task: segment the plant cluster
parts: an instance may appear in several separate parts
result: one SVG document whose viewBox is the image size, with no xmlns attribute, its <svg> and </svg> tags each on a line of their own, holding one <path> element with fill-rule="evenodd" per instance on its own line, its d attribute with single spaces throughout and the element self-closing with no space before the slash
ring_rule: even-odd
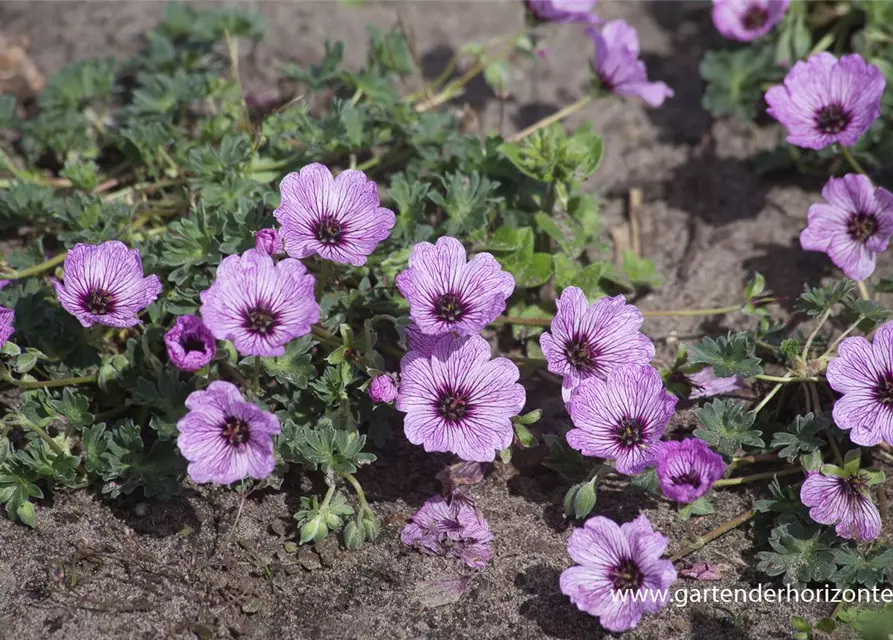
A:
<svg viewBox="0 0 893 640">
<path fill-rule="evenodd" d="M 598 485 L 610 475 L 677 504 L 691 535 L 664 559 L 669 540 L 642 515 L 623 525 L 596 514 L 571 534 L 567 550 L 574 563 L 555 586 L 610 631 L 623 631 L 664 606 L 680 560 L 736 527 L 757 518 L 758 569 L 789 584 L 879 585 L 893 581 L 884 474 L 871 464 L 893 458 L 893 325 L 878 296 L 893 289 L 889 281 L 870 278 L 893 232 L 893 196 L 862 171 L 883 162 L 887 11 L 882 3 L 839 3 L 830 23 L 817 21 L 820 9 L 787 0 L 715 1 L 713 18 L 721 34 L 752 45 L 707 55 L 702 70 L 708 82 L 705 103 L 715 114 L 753 116 L 761 99 L 788 133 L 785 151 L 797 165 L 837 172 L 840 156 L 856 173 L 830 178 L 801 238 L 804 250 L 825 251 L 846 277 L 804 291 L 791 323 L 773 321 L 774 298 L 756 273 L 738 302 L 727 308 L 642 311 L 628 300 L 660 283 L 653 264 L 629 250 L 617 264 L 606 255 L 596 199 L 581 188 L 602 161 L 603 140 L 587 126 L 569 134 L 559 121 L 593 99 L 633 98 L 657 108 L 674 93 L 665 83 L 649 81 L 634 28 L 623 21 L 602 22 L 592 12 L 594 1 L 529 0 L 527 28 L 519 34 L 463 49 L 433 82 L 422 77 L 414 42 L 400 25 L 389 31 L 370 30 L 368 59 L 359 71 L 342 66 L 343 44 L 328 44 L 320 65 L 281 70 L 292 95 L 271 102 L 243 92 L 237 45 L 263 38 L 263 19 L 250 13 L 169 5 L 140 54 L 130 60 L 77 62 L 54 75 L 34 106 L 0 96 L 0 127 L 16 132 L 14 144 L 1 155 L 0 226 L 21 236 L 0 262 L 0 384 L 15 390 L 0 419 L 0 501 L 8 517 L 33 527 L 40 521 L 34 503 L 46 492 L 92 487 L 111 498 L 167 498 L 187 481 L 229 486 L 240 492 L 278 488 L 295 467 L 320 476 L 327 488 L 323 495 L 304 495 L 295 518 L 299 543 L 318 541 L 337 531 L 348 550 L 376 540 L 382 529 L 356 474 L 395 438 L 461 459 L 444 473 L 445 495 L 431 497 L 401 532 L 405 545 L 482 570 L 497 551 L 481 506 L 464 486 L 480 481 L 489 463 L 509 463 L 514 447 L 548 446 L 546 464 L 572 482 L 563 504 L 568 519 L 584 519 L 596 508 Z M 501 100 L 510 92 L 511 64 L 543 55 L 536 36 L 553 22 L 574 23 L 593 39 L 592 88 L 582 99 L 511 137 L 472 134 L 449 104 L 480 73 Z M 642 326 L 645 315 L 718 315 L 744 313 L 753 328 L 681 346 L 674 363 L 659 362 Z M 693 517 L 711 514 L 716 490 L 764 481 L 767 490 L 752 508 L 707 533 L 695 534 Z M 541 424 L 530 380 L 563 398 L 572 429 Z M 816 629 L 845 624 L 861 631 L 887 613 L 840 608 Z M 695 404 L 698 426 L 665 432 L 680 403 Z M 759 392 L 757 402 L 725 397 L 746 388 Z M 812 622 L 795 620 L 797 633 L 812 634 Z M 769 465 L 757 474 L 736 473 L 747 465 Z M 422 87 L 413 95 L 400 92 L 411 79 Z"/>
</svg>

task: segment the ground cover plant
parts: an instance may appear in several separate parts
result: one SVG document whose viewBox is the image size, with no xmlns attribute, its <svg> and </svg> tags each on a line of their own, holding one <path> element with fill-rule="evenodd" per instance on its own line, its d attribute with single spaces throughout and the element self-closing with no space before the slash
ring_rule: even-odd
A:
<svg viewBox="0 0 893 640">
<path fill-rule="evenodd" d="M 735 527 L 759 518 L 757 568 L 770 578 L 798 585 L 877 586 L 891 581 L 883 474 L 872 466 L 889 456 L 890 314 L 876 299 L 890 284 L 872 274 L 891 233 L 891 195 L 875 181 L 884 158 L 884 5 L 841 5 L 829 22 L 807 4 L 715 4 L 718 31 L 742 41 L 751 36 L 735 30 L 764 18 L 756 44 L 709 55 L 703 66 L 710 108 L 725 100 L 757 110 L 762 97 L 789 137 L 769 167 L 791 166 L 831 176 L 802 236 L 803 250 L 824 251 L 847 278 L 812 285 L 797 302 L 802 313 L 786 325 L 773 320 L 774 299 L 757 273 L 734 308 L 648 311 L 686 315 L 744 312 L 753 329 L 696 340 L 671 363 L 657 361 L 634 296 L 661 283 L 652 265 L 630 250 L 617 266 L 607 255 L 596 199 L 581 187 L 602 159 L 602 139 L 586 127 L 569 134 L 558 121 L 590 100 L 640 99 L 658 108 L 673 90 L 645 72 L 632 25 L 599 21 L 590 4 L 529 3 L 531 30 L 463 53 L 467 73 L 433 82 L 415 96 L 402 93 L 400 79 L 417 73 L 414 47 L 401 28 L 371 34 L 369 62 L 357 73 L 340 67 L 341 45 L 332 44 L 321 66 L 284 68 L 294 99 L 267 105 L 240 89 L 238 42 L 262 37 L 260 20 L 248 14 L 171 6 L 141 55 L 125 62 L 82 62 L 52 78 L 33 111 L 5 98 L 2 127 L 17 133 L 6 153 L 1 223 L 25 236 L 24 248 L 4 255 L 3 378 L 22 393 L 5 408 L 1 495 L 7 515 L 29 526 L 40 525 L 35 502 L 47 492 L 89 488 L 113 499 L 169 497 L 186 482 L 226 484 L 242 494 L 279 488 L 288 473 L 315 472 L 326 488 L 302 497 L 295 515 L 296 542 L 306 544 L 336 535 L 347 550 L 375 542 L 381 527 L 355 473 L 398 438 L 463 461 L 448 470 L 446 495 L 433 496 L 401 531 L 406 545 L 484 570 L 493 555 L 492 534 L 471 486 L 491 462 L 508 465 L 517 449 L 549 446 L 548 464 L 570 481 L 563 510 L 580 525 L 567 546 L 572 566 L 555 586 L 610 631 L 628 630 L 667 601 L 616 603 L 609 594 L 672 588 L 682 559 Z M 540 55 L 535 34 L 554 21 L 574 21 L 593 38 L 593 94 L 508 139 L 468 133 L 446 105 L 478 73 L 499 93 L 507 91 L 514 57 Z M 598 516 L 598 484 L 620 477 L 636 487 L 629 500 L 652 493 L 679 504 L 680 519 L 711 513 L 715 491 L 761 481 L 767 489 L 753 508 L 709 532 L 674 541 L 675 555 L 661 559 L 668 542 L 644 517 L 621 523 Z M 842 605 L 825 620 L 792 620 L 802 637 L 848 625 L 869 637 L 890 612 Z M 545 385 L 565 401 L 572 428 L 563 434 L 542 423 L 531 388 Z M 788 52 L 787 68 L 760 63 L 760 76 L 725 85 L 736 65 L 768 47 Z M 696 402 L 699 425 L 692 433 L 664 433 L 678 402 Z M 746 385 L 762 393 L 756 402 L 714 398 Z M 761 462 L 768 470 L 750 474 L 740 469 Z"/>
</svg>

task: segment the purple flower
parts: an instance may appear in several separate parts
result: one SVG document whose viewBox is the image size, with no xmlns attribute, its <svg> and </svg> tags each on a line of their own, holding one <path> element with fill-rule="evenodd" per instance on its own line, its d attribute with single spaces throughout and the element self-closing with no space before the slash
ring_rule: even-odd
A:
<svg viewBox="0 0 893 640">
<path fill-rule="evenodd" d="M 586 29 L 595 46 L 595 58 L 593 64 L 593 69 L 604 89 L 618 96 L 638 97 L 654 108 L 662 105 L 665 100 L 675 94 L 664 82 L 648 82 L 645 64 L 639 58 L 639 44 L 636 30 L 623 20 L 614 20 L 604 25 L 600 30 L 592 27 Z"/>
<path fill-rule="evenodd" d="M 363 265 L 379 243 L 388 237 L 396 219 L 393 211 L 380 206 L 376 183 L 368 180 L 363 172 L 354 170 L 343 171 L 334 180 L 328 168 L 321 164 L 315 163 L 303 167 L 299 173 L 291 172 L 280 182 L 281 206 L 273 212 L 281 227 L 281 233 L 287 253 L 293 258 L 303 258 L 316 254 L 325 259 L 357 266 Z"/>
<path fill-rule="evenodd" d="M 766 92 L 765 99 L 769 107 L 766 112 L 783 124 L 788 130 L 787 142 L 805 148 L 820 149 L 835 143 L 851 147 L 880 115 L 881 99 L 885 86 L 884 76 L 876 66 L 869 64 L 858 54 L 845 55 L 839 60 L 829 53 L 821 52 L 811 56 L 805 61 L 798 61 L 786 75 L 783 86 L 774 86 Z"/>
<path fill-rule="evenodd" d="M 431 335 L 423 333 L 415 322 L 410 321 L 405 330 L 406 336 L 407 350 L 420 352 L 426 356 L 430 356 L 439 340 L 447 334 L 441 334 Z"/>
<path fill-rule="evenodd" d="M 0 291 L 11 283 L 11 281 L 6 279 L 0 279 Z"/>
<path fill-rule="evenodd" d="M 0 346 L 1 348 L 14 332 L 14 311 L 0 305 Z"/>
<path fill-rule="evenodd" d="M 569 409 L 574 427 L 567 434 L 567 443 L 585 455 L 615 460 L 615 467 L 619 472 L 629 475 L 637 474 L 655 463 L 660 447 L 660 438 L 674 412 L 677 399 L 665 391 L 659 373 L 649 365 L 623 365 L 612 370 L 605 381 L 596 377 L 585 379 L 574 391 Z"/>
<path fill-rule="evenodd" d="M 388 403 L 393 402 L 397 395 L 397 386 L 390 375 L 378 375 L 372 379 L 368 388 L 368 393 L 371 399 L 377 403 Z"/>
<path fill-rule="evenodd" d="M 275 262 L 271 256 L 251 248 L 242 255 L 231 255 L 224 259 L 217 269 L 216 279 L 209 289 L 201 293 L 201 314 L 206 325 L 217 339 L 232 340 L 239 353 L 246 355 L 279 356 L 284 354 L 286 343 L 309 332 L 312 324 L 318 321 L 319 309 L 314 297 L 314 279 L 299 260 L 289 259 Z"/>
<path fill-rule="evenodd" d="M 721 456 L 711 450 L 701 439 L 689 438 L 682 441 L 667 441 L 662 443 L 659 450 L 655 467 L 661 491 L 667 498 L 682 503 L 691 503 L 707 493 L 715 481 L 722 477 L 726 467 Z"/>
<path fill-rule="evenodd" d="M 480 335 L 461 338 L 449 335 L 440 339 L 429 357 L 420 352 L 409 352 L 401 362 L 401 378 L 395 408 L 406 413 L 403 430 L 411 443 L 423 445 L 427 452 L 450 451 L 469 461 L 487 462 L 494 460 L 496 452 L 511 445 L 514 433 L 511 418 L 519 413 L 526 400 L 524 387 L 517 383 L 520 374 L 516 365 L 506 358 L 491 359 L 490 345 Z"/>
<path fill-rule="evenodd" d="M 576 22 L 597 23 L 598 19 L 591 13 L 598 0 L 526 0 L 525 4 L 531 13 L 539 20 L 545 22 L 565 23 Z"/>
<path fill-rule="evenodd" d="M 284 251 L 283 243 L 279 233 L 274 229 L 270 228 L 267 228 L 256 231 L 255 235 L 255 249 L 272 256 L 281 255 Z"/>
<path fill-rule="evenodd" d="M 723 378 L 716 377 L 712 367 L 707 367 L 689 377 L 689 381 L 692 390 L 689 396 L 690 399 L 696 399 L 703 398 L 735 392 L 744 388 L 744 380 L 739 376 L 734 376 Z"/>
<path fill-rule="evenodd" d="M 849 174 L 841 178 L 831 177 L 822 190 L 822 195 L 826 202 L 812 205 L 808 212 L 808 225 L 800 235 L 801 246 L 806 250 L 826 252 L 834 263 L 849 277 L 860 281 L 871 275 L 875 268 L 876 254 L 885 250 L 893 233 L 893 194 L 882 188 L 874 188 L 867 176 L 856 174 Z"/>
<path fill-rule="evenodd" d="M 834 470 L 843 474 L 826 473 L 827 465 L 822 471 L 809 473 L 801 488 L 800 496 L 802 503 L 810 508 L 809 515 L 816 522 L 827 525 L 836 524 L 835 531 L 839 537 L 863 541 L 876 539 L 881 531 L 881 521 L 879 511 L 869 496 L 869 482 L 866 472 L 860 471 L 850 474 L 834 466 Z"/>
<path fill-rule="evenodd" d="M 602 297 L 590 306 L 581 290 L 575 287 L 567 287 L 556 302 L 557 312 L 551 324 L 551 332 L 543 333 L 540 338 L 540 344 L 546 358 L 549 372 L 563 376 L 562 393 L 564 400 L 568 401 L 574 388 L 583 380 L 593 377 L 605 379 L 613 368 L 622 364 L 647 364 L 655 354 L 654 346 L 646 336 L 639 332 L 644 317 L 635 306 L 626 304 L 624 296 Z"/>
<path fill-rule="evenodd" d="M 156 300 L 162 289 L 159 278 L 154 274 L 144 278 L 139 249 L 129 250 L 125 244 L 118 241 L 109 241 L 98 245 L 77 244 L 69 250 L 64 262 L 64 283 L 53 280 L 57 295 L 62 306 L 79 320 L 84 327 L 90 327 L 95 323 L 115 327 L 132 327 L 140 322 L 136 314 Z"/>
<path fill-rule="evenodd" d="M 717 29 L 724 37 L 744 42 L 748 42 L 764 36 L 777 24 L 781 21 L 788 7 L 790 0 L 713 0 L 713 22 Z"/>
<path fill-rule="evenodd" d="M 672 562 L 661 558 L 667 544 L 667 538 L 655 530 L 643 514 L 631 522 L 620 525 L 601 515 L 586 520 L 584 527 L 574 529 L 568 541 L 568 553 L 576 564 L 561 573 L 560 588 L 580 610 L 597 617 L 604 628 L 613 632 L 620 632 L 635 627 L 645 612 L 655 613 L 669 602 L 668 588 L 676 581 L 677 575 Z"/>
<path fill-rule="evenodd" d="M 834 403 L 832 414 L 835 424 L 840 428 L 850 432 L 850 438 L 853 443 L 863 446 L 873 446 L 883 442 L 893 446 L 893 344 L 893 323 L 887 323 L 878 329 L 872 343 L 862 337 L 849 337 L 842 341 L 837 350 L 837 357 L 831 358 L 827 367 L 826 377 L 832 389 L 844 395 Z"/>
<path fill-rule="evenodd" d="M 177 441 L 179 450 L 189 463 L 188 474 L 195 483 L 229 484 L 249 476 L 256 479 L 263 479 L 273 471 L 275 464 L 273 436 L 280 433 L 280 424 L 275 415 L 245 401 L 237 387 L 228 382 L 214 381 L 203 391 L 191 392 L 185 403 L 190 412 L 177 423 L 179 434 Z"/>
<path fill-rule="evenodd" d="M 435 246 L 425 241 L 414 246 L 409 261 L 409 268 L 397 275 L 396 286 L 410 304 L 410 316 L 422 333 L 437 335 L 452 331 L 462 335 L 477 335 L 505 309 L 505 301 L 514 292 L 515 282 L 511 274 L 503 271 L 494 257 L 488 253 L 480 253 L 466 263 L 466 250 L 459 240 L 447 236 L 439 238 Z"/>
<path fill-rule="evenodd" d="M 197 371 L 208 365 L 214 357 L 216 350 L 216 342 L 212 333 L 197 316 L 189 314 L 180 316 L 176 320 L 174 326 L 165 334 L 164 339 L 170 361 L 178 368 L 185 371 Z"/>
<path fill-rule="evenodd" d="M 493 553 L 489 543 L 494 539 L 486 521 L 471 498 L 455 492 L 448 504 L 440 495 L 429 498 L 403 529 L 401 533 L 401 539 L 403 543 L 429 555 L 440 556 L 462 560 L 468 567 L 481 569 L 491 560 Z"/>
</svg>

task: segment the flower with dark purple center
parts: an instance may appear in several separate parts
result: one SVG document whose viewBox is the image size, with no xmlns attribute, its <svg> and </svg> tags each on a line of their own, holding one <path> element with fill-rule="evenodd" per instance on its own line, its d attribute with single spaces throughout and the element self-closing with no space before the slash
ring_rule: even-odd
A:
<svg viewBox="0 0 893 640">
<path fill-rule="evenodd" d="M 837 357 L 831 358 L 827 367 L 826 377 L 832 389 L 844 395 L 835 402 L 832 412 L 835 424 L 849 433 L 852 442 L 862 446 L 873 446 L 883 442 L 893 445 L 893 349 L 893 323 L 888 323 L 877 329 L 872 343 L 862 337 L 848 337 L 837 347 Z"/>
<path fill-rule="evenodd" d="M 623 20 L 614 20 L 606 24 L 600 29 L 591 26 L 586 30 L 595 45 L 595 57 L 593 63 L 593 70 L 604 89 L 618 96 L 640 98 L 652 107 L 658 107 L 668 98 L 673 96 L 674 92 L 664 82 L 648 82 L 646 66 L 639 58 L 639 43 L 636 30 Z"/>
<path fill-rule="evenodd" d="M 776 25 L 781 21 L 789 5 L 790 0 L 713 0 L 713 22 L 717 29 L 724 37 L 740 41 L 748 42 L 764 36 Z"/>
<path fill-rule="evenodd" d="M 876 255 L 886 249 L 893 234 L 893 194 L 880 187 L 875 188 L 866 176 L 858 174 L 849 174 L 839 178 L 831 177 L 821 192 L 825 202 L 812 205 L 808 212 L 808 225 L 800 235 L 801 246 L 806 250 L 826 252 L 831 259 L 848 277 L 858 280 L 865 279 L 873 273 L 876 262 Z"/>
<path fill-rule="evenodd" d="M 644 364 L 649 362 L 654 355 L 654 348 L 650 340 L 639 331 L 643 320 L 642 315 L 635 306 L 626 304 L 623 296 L 602 297 L 590 306 L 583 292 L 578 287 L 567 287 L 556 302 L 557 312 L 551 324 L 550 332 L 543 333 L 539 340 L 546 359 L 549 371 L 563 377 L 562 395 L 567 402 L 574 388 L 582 381 L 591 377 L 606 378 L 613 368 L 622 364 Z"/>
<path fill-rule="evenodd" d="M 588 519 L 582 528 L 574 529 L 568 541 L 568 553 L 576 564 L 562 572 L 560 579 L 560 589 L 580 610 L 597 617 L 604 628 L 612 632 L 621 632 L 635 627 L 645 612 L 655 613 L 667 604 L 669 597 L 668 589 L 678 578 L 672 562 L 661 557 L 667 545 L 667 538 L 655 530 L 643 514 L 633 521 L 620 525 L 602 515 Z"/>
<path fill-rule="evenodd" d="M 466 251 L 461 241 L 444 235 L 435 245 L 425 242 L 414 245 L 408 267 L 396 277 L 397 288 L 410 304 L 410 316 L 419 331 L 431 335 L 439 335 L 452 331 L 462 335 L 477 335 L 505 309 L 505 302 L 514 290 L 515 282 L 511 274 L 502 270 L 500 265 L 490 253 L 479 253 L 466 262 Z"/>
<path fill-rule="evenodd" d="M 449 502 L 439 495 L 429 498 L 403 529 L 401 533 L 401 539 L 403 543 L 429 555 L 442 556 L 458 559 L 473 568 L 482 568 L 491 560 L 493 553 L 490 544 L 493 538 L 486 521 L 472 499 L 455 490 Z"/>
<path fill-rule="evenodd" d="M 212 360 L 216 352 L 216 341 L 212 333 L 196 315 L 184 315 L 177 318 L 174 325 L 165 335 L 164 339 L 168 355 L 171 361 L 177 368 L 187 371 L 197 371 L 208 365 Z"/>
<path fill-rule="evenodd" d="M 273 213 L 282 228 L 280 232 L 287 254 L 294 258 L 303 258 L 316 254 L 325 259 L 357 266 L 363 265 L 379 243 L 389 237 L 396 220 L 393 211 L 380 206 L 377 185 L 361 171 L 351 170 L 344 171 L 334 178 L 328 168 L 321 164 L 315 163 L 287 175 L 280 184 L 281 204 Z"/>
<path fill-rule="evenodd" d="M 524 389 L 517 381 L 520 375 L 517 366 L 506 358 L 491 359 L 490 345 L 481 336 L 459 337 L 448 335 L 439 339 L 430 356 L 418 351 L 410 351 L 401 361 L 401 378 L 395 408 L 405 413 L 404 430 L 410 442 L 423 445 L 426 451 L 452 451 L 464 460 L 485 462 L 494 460 L 496 453 L 510 445 L 514 434 L 511 420 L 523 407 L 526 397 Z"/>
<path fill-rule="evenodd" d="M 564 23 L 576 22 L 591 23 L 598 23 L 598 18 L 591 13 L 598 0 L 525 0 L 525 4 L 532 15 L 538 20 L 543 22 Z"/>
<path fill-rule="evenodd" d="M 820 149 L 835 143 L 852 147 L 881 113 L 881 99 L 885 86 L 885 79 L 880 70 L 857 54 L 846 55 L 838 59 L 828 52 L 811 55 L 806 61 L 798 61 L 787 74 L 782 85 L 772 87 L 766 92 L 767 112 L 788 129 L 787 142 L 805 148 Z"/>
<path fill-rule="evenodd" d="M 0 346 L 1 348 L 14 332 L 14 320 L 15 314 L 13 310 L 2 306 L 0 306 Z"/>
<path fill-rule="evenodd" d="M 834 524 L 837 535 L 844 538 L 862 541 L 873 540 L 879 536 L 881 531 L 881 520 L 879 511 L 872 501 L 869 492 L 869 476 L 864 470 L 857 470 L 850 472 L 827 464 L 820 472 L 811 472 L 801 487 L 800 496 L 802 503 L 810 508 L 809 515 L 816 522 L 829 525 Z"/>
<path fill-rule="evenodd" d="M 63 267 L 64 282 L 53 280 L 58 299 L 63 307 L 77 318 L 83 326 L 88 327 L 96 323 L 114 327 L 130 327 L 139 323 L 137 313 L 156 300 L 162 289 L 160 281 L 155 274 L 144 278 L 140 254 L 137 249 L 130 250 L 122 242 L 109 241 L 97 245 L 77 244 L 68 251 Z"/>
<path fill-rule="evenodd" d="M 677 399 L 665 391 L 659 373 L 649 365 L 622 365 L 612 369 L 605 380 L 595 377 L 585 379 L 574 390 L 569 409 L 574 427 L 566 436 L 570 446 L 589 456 L 595 456 L 614 460 L 617 471 L 633 476 L 656 462 L 660 446 L 659 440 L 674 412 Z"/>
<path fill-rule="evenodd" d="M 706 494 L 715 482 L 723 476 L 726 467 L 721 456 L 711 450 L 701 439 L 690 438 L 680 441 L 668 441 L 661 443 L 655 467 L 661 491 L 666 497 L 681 503 L 690 503 Z"/>
<path fill-rule="evenodd" d="M 208 290 L 201 293 L 201 314 L 207 327 L 217 339 L 232 340 L 238 352 L 245 355 L 278 356 L 285 353 L 284 345 L 292 340 L 310 332 L 311 325 L 319 319 L 319 308 L 314 297 L 314 279 L 299 260 L 287 259 L 276 262 L 268 254 L 252 249 L 241 255 L 232 255 L 225 258 L 218 268 L 215 281 Z"/>
<path fill-rule="evenodd" d="M 280 423 L 274 415 L 245 400 L 236 386 L 224 381 L 214 381 L 203 391 L 192 392 L 185 402 L 189 412 L 177 424 L 178 433 L 177 446 L 188 462 L 188 474 L 195 483 L 211 482 L 224 485 L 249 477 L 262 480 L 273 471 L 275 464 L 273 437 L 280 433 Z"/>
</svg>

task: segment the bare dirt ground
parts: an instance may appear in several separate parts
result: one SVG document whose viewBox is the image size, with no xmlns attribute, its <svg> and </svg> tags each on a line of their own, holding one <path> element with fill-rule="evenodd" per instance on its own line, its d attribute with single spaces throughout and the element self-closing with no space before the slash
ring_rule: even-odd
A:
<svg viewBox="0 0 893 640">
<path fill-rule="evenodd" d="M 425 499 L 440 489 L 434 475 L 451 459 L 427 454 L 403 442 L 383 453 L 360 477 L 384 523 L 381 540 L 356 552 L 345 552 L 333 543 L 289 555 L 282 544 L 295 536 L 290 518 L 310 479 L 293 477 L 283 491 L 249 497 L 233 532 L 240 497 L 229 491 L 194 487 L 169 503 L 113 504 L 92 493 L 54 494 L 39 506 L 36 532 L 0 518 L 0 637 L 13 639 L 160 638 L 604 638 L 597 621 L 577 611 L 558 590 L 558 574 L 570 563 L 564 549 L 569 532 L 559 509 L 567 483 L 539 465 L 535 451 L 514 466 L 497 468 L 472 490 L 495 533 L 495 561 L 479 574 L 405 549 L 398 540 L 401 525 Z M 588 120 L 605 136 L 606 155 L 593 186 L 603 197 L 606 225 L 621 224 L 629 188 L 643 188 L 642 247 L 666 280 L 659 290 L 636 302 L 646 309 L 734 305 L 747 278 L 758 268 L 776 295 L 796 297 L 805 282 L 816 283 L 831 265 L 823 256 L 801 252 L 797 240 L 809 204 L 817 199 L 820 183 L 756 176 L 748 158 L 777 141 L 778 129 L 713 121 L 700 106 L 701 82 L 696 68 L 704 50 L 719 43 L 704 3 L 604 2 L 598 6 L 601 17 L 626 19 L 638 29 L 652 77 L 667 81 L 677 93 L 662 109 L 651 111 L 635 102 L 598 102 L 570 118 L 571 127 Z M 432 77 L 460 44 L 515 32 L 524 24 L 520 2 L 377 2 L 351 8 L 334 2 L 256 3 L 271 22 L 267 41 L 243 61 L 243 74 L 251 91 L 275 90 L 276 68 L 284 61 L 311 64 L 321 59 L 324 39 L 346 41 L 350 65 L 362 62 L 366 23 L 393 25 L 397 10 L 411 28 Z M 141 46 L 140 34 L 160 17 L 161 3 L 0 2 L 0 32 L 10 37 L 28 36 L 34 61 L 48 74 L 71 60 L 92 56 L 129 56 Z M 830 613 L 831 605 L 730 604 L 671 607 L 644 620 L 627 638 L 784 638 L 790 635 L 789 618 L 794 612 L 814 619 Z M 547 60 L 524 69 L 516 80 L 505 131 L 518 129 L 578 98 L 585 89 L 592 46 L 579 27 L 559 27 L 547 41 Z M 596 512 L 625 521 L 642 512 L 679 547 L 686 534 L 672 507 L 610 484 L 601 490 Z M 731 564 L 720 586 L 747 587 L 758 582 L 749 526 L 710 544 L 690 559 Z M 676 318 L 647 319 L 645 330 L 667 355 L 666 336 L 690 337 L 722 332 L 745 319 Z M 750 506 L 755 489 L 720 492 L 715 515 L 695 521 L 695 531 L 706 531 Z M 470 575 L 470 589 L 455 603 L 432 607 L 430 582 Z M 498 104 L 483 86 L 475 83 L 466 98 L 495 127 Z M 554 429 L 566 418 L 556 392 L 547 399 L 545 429 Z M 686 428 L 694 419 L 683 410 L 672 424 Z"/>
</svg>

